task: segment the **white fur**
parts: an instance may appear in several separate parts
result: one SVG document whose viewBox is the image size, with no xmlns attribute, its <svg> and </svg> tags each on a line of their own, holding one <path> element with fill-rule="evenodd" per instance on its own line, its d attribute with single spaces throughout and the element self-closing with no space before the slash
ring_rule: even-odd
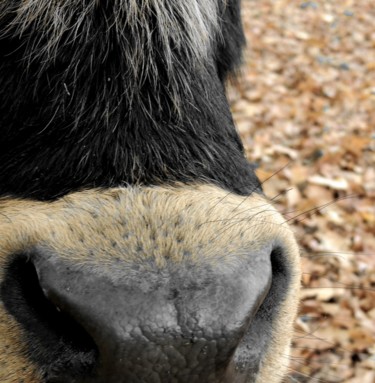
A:
<svg viewBox="0 0 375 383">
<path fill-rule="evenodd" d="M 67 54 L 61 51 L 69 44 L 69 61 L 56 86 L 58 90 L 54 97 L 57 101 L 56 110 L 60 109 L 59 101 L 62 97 L 57 92 L 71 93 L 65 82 L 68 77 L 73 75 L 76 81 L 83 77 L 88 85 L 91 81 L 90 75 L 102 64 L 108 65 L 108 47 L 114 46 L 122 66 L 115 78 L 108 78 L 107 81 L 119 84 L 119 105 L 124 94 L 129 105 L 139 105 L 145 114 L 149 115 L 150 103 L 139 97 L 139 90 L 147 80 L 154 90 L 152 95 L 162 109 L 163 101 L 159 100 L 161 86 L 173 104 L 172 108 L 179 115 L 181 102 L 190 100 L 191 73 L 200 73 L 205 74 L 213 59 L 212 51 L 213 43 L 220 38 L 220 15 L 227 0 L 27 0 L 22 0 L 19 4 L 11 6 L 8 1 L 0 0 L 0 25 L 3 24 L 0 36 L 14 36 L 16 41 L 23 41 L 25 49 L 24 59 L 28 68 L 33 61 L 40 72 L 35 78 L 39 78 L 45 70 Z M 85 108 L 85 96 L 80 94 L 81 106 L 77 107 L 77 121 Z M 99 19 L 107 24 L 98 31 L 93 20 Z M 160 69 L 167 72 L 168 83 L 161 79 Z M 94 46 L 95 52 L 87 53 L 87 47 Z M 6 20 L 9 15 L 13 15 L 10 22 Z M 102 89 L 107 86 L 103 79 Z M 154 60 L 157 55 L 159 60 Z"/>
<path fill-rule="evenodd" d="M 200 61 L 207 56 L 212 41 L 216 36 L 219 25 L 219 4 L 222 0 L 111 0 L 102 1 L 98 0 L 85 1 L 79 0 L 24 0 L 11 11 L 7 1 L 1 1 L 0 10 L 2 15 L 12 12 L 17 15 L 8 28 L 14 33 L 22 36 L 28 28 L 41 32 L 46 39 L 41 51 L 32 53 L 39 55 L 43 54 L 45 59 L 52 59 L 56 57 L 63 33 L 69 32 L 70 38 L 80 40 L 91 36 L 81 36 L 80 31 L 85 23 L 89 23 L 95 12 L 106 3 L 109 3 L 113 10 L 113 16 L 108 21 L 107 35 L 113 29 L 120 40 L 125 27 L 129 27 L 137 38 L 136 46 L 132 47 L 135 71 L 141 66 L 136 64 L 137 60 L 151 69 L 152 63 L 143 60 L 152 56 L 146 53 L 154 48 L 151 44 L 152 34 L 157 33 L 162 46 L 166 64 L 170 70 L 174 64 L 175 55 L 174 50 L 186 52 L 190 59 Z M 150 17 L 157 17 L 157 30 L 151 30 Z M 83 30 L 89 32 L 89 26 Z"/>
</svg>

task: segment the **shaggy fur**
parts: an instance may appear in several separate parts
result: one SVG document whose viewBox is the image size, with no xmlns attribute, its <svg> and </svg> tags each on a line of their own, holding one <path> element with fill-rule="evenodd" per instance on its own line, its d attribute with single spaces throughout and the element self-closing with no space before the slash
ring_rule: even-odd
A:
<svg viewBox="0 0 375 383">
<path fill-rule="evenodd" d="M 108 272 L 113 283 L 124 277 L 129 265 L 136 264 L 142 267 L 149 267 L 151 260 L 155 268 L 165 269 L 170 262 L 179 266 L 191 261 L 198 265 L 210 264 L 215 268 L 230 270 L 249 254 L 255 253 L 264 246 L 283 247 L 283 259 L 274 258 L 273 284 L 269 296 L 260 309 L 250 327 L 247 336 L 254 339 L 260 331 L 264 344 L 260 372 L 245 381 L 261 383 L 279 382 L 285 370 L 293 321 L 297 306 L 299 279 L 299 267 L 298 250 L 290 230 L 282 218 L 264 198 L 256 195 L 246 198 L 232 195 L 212 186 L 180 187 L 174 188 L 138 188 L 114 189 L 101 192 L 93 191 L 73 194 L 53 203 L 43 203 L 5 199 L 1 202 L 0 229 L 2 235 L 0 245 L 1 281 L 12 256 L 36 247 L 50 250 L 73 265 L 91 269 L 92 274 Z M 10 343 L 5 337 L 1 337 L 0 350 L 0 380 L 5 383 L 19 382 L 20 372 L 12 376 L 12 371 L 29 371 L 37 377 L 26 380 L 30 383 L 40 383 L 39 375 L 48 377 L 51 372 L 44 363 L 54 352 L 51 344 L 43 354 L 43 339 L 38 339 L 38 333 L 13 331 L 14 338 Z M 2 309 L 0 315 L 2 325 L 8 328 L 18 327 L 13 318 Z M 235 355 L 234 360 L 243 365 L 246 359 L 243 355 Z M 278 261 L 284 264 L 285 270 L 281 273 L 277 266 Z M 18 351 L 31 348 L 35 349 L 33 354 Z M 61 350 L 55 354 L 63 360 L 65 351 Z M 8 308 L 16 303 L 7 301 Z M 54 366 L 59 365 L 59 360 L 54 360 Z M 38 358 L 35 351 L 39 344 Z"/>
<path fill-rule="evenodd" d="M 134 0 L 117 0 L 101 3 L 95 0 L 87 1 L 67 1 L 33 0 L 19 3 L 12 7 L 4 0 L 0 12 L 5 19 L 13 14 L 13 18 L 3 30 L 3 34 L 20 38 L 29 34 L 24 60 L 29 67 L 34 62 L 41 64 L 38 70 L 38 77 L 57 61 L 61 61 L 61 54 L 65 45 L 76 47 L 70 62 L 66 69 L 62 79 L 67 95 L 74 91 L 69 85 L 65 77 L 67 73 L 72 71 L 88 50 L 88 45 L 95 44 L 93 40 L 99 40 L 104 49 L 100 51 L 100 57 L 94 57 L 95 52 L 91 53 L 89 58 L 93 67 L 107 61 L 113 44 L 121 58 L 127 65 L 126 82 L 123 89 L 131 108 L 140 103 L 147 112 L 147 106 L 138 98 L 143 82 L 150 81 L 155 91 L 167 75 L 168 86 L 175 113 L 179 111 L 181 103 L 189 92 L 187 67 L 199 67 L 203 72 L 212 58 L 213 46 L 218 39 L 219 30 L 219 5 L 218 0 L 207 0 L 203 2 L 197 0 L 168 2 L 161 0 L 139 2 Z M 86 79 L 87 73 L 76 71 L 74 82 L 78 82 L 82 76 Z M 161 108 L 160 94 L 155 92 L 156 104 Z M 162 67 L 157 63 L 162 61 L 165 73 L 160 73 Z M 105 108 L 106 115 L 113 112 Z M 220 4 L 221 11 L 224 4 Z"/>
<path fill-rule="evenodd" d="M 12 194 L 40 199 L 55 198 L 76 189 L 92 187 L 164 183 L 174 181 L 191 182 L 196 180 L 215 183 L 240 194 L 248 194 L 260 187 L 251 167 L 244 158 L 241 142 L 235 130 L 223 87 L 225 76 L 239 63 L 243 41 L 238 0 L 173 1 L 157 0 L 150 1 L 118 0 L 100 2 L 92 0 L 52 1 L 48 0 L 10 1 L 0 0 L 0 136 L 0 194 Z"/>
</svg>

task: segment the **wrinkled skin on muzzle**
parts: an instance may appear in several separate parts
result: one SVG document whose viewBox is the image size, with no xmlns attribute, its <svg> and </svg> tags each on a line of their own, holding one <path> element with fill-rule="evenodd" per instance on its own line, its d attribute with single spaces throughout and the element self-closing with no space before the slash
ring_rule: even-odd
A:
<svg viewBox="0 0 375 383">
<path fill-rule="evenodd" d="M 285 368 L 292 323 L 297 307 L 299 271 L 298 250 L 292 234 L 281 217 L 264 197 L 257 194 L 247 198 L 233 195 L 213 186 L 188 186 L 183 187 L 125 188 L 75 193 L 51 203 L 5 199 L 1 201 L 0 230 L 1 292 L 0 329 L 15 329 L 12 340 L 0 338 L 0 378 L 3 383 L 18 382 L 21 375 L 28 383 L 51 382 L 106 382 L 110 383 L 199 382 L 279 382 Z"/>
</svg>

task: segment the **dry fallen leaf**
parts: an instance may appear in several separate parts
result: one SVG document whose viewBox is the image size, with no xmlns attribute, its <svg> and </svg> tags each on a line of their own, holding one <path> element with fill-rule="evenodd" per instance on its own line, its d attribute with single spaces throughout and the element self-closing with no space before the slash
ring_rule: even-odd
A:
<svg viewBox="0 0 375 383">
<path fill-rule="evenodd" d="M 243 139 L 248 158 L 259 165 L 257 173 L 269 198 L 276 197 L 274 203 L 290 220 L 301 248 L 302 260 L 302 297 L 292 352 L 290 379 L 285 382 L 313 383 L 320 382 L 353 383 L 375 383 L 375 373 L 375 173 L 375 37 L 374 28 L 375 10 L 373 0 L 334 0 L 293 2 L 285 0 L 265 0 L 260 2 L 243 1 L 243 19 L 248 45 L 245 55 L 246 63 L 236 87 L 230 89 L 228 93 L 233 103 L 234 116 Z"/>
</svg>

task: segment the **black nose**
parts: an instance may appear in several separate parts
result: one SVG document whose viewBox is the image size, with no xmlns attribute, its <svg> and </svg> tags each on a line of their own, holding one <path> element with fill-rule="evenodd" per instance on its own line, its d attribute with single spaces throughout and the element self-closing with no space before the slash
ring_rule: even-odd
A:
<svg viewBox="0 0 375 383">
<path fill-rule="evenodd" d="M 53 364 L 48 360 L 50 366 L 47 379 L 50 382 L 152 383 L 157 382 L 243 382 L 234 378 L 233 357 L 260 306 L 269 292 L 272 278 L 271 249 L 265 249 L 254 254 L 239 254 L 233 260 L 187 261 L 178 264 L 171 262 L 161 267 L 150 259 L 139 263 L 122 261 L 100 266 L 88 263 L 74 265 L 72 261 L 64 260 L 53 252 L 35 251 L 29 257 L 37 275 L 38 282 L 47 305 L 53 306 L 55 313 L 53 317 L 39 319 L 43 321 L 52 320 L 62 322 L 49 330 L 56 332 L 57 326 L 63 326 L 65 334 L 71 327 L 75 336 L 60 337 L 57 342 L 70 343 L 67 347 L 72 357 L 57 358 Z M 56 344 L 46 345 L 52 349 L 56 353 Z M 77 344 L 83 340 L 85 345 L 83 349 Z M 75 355 L 80 355 L 78 363 Z M 45 337 L 50 334 L 45 330 Z"/>
</svg>

